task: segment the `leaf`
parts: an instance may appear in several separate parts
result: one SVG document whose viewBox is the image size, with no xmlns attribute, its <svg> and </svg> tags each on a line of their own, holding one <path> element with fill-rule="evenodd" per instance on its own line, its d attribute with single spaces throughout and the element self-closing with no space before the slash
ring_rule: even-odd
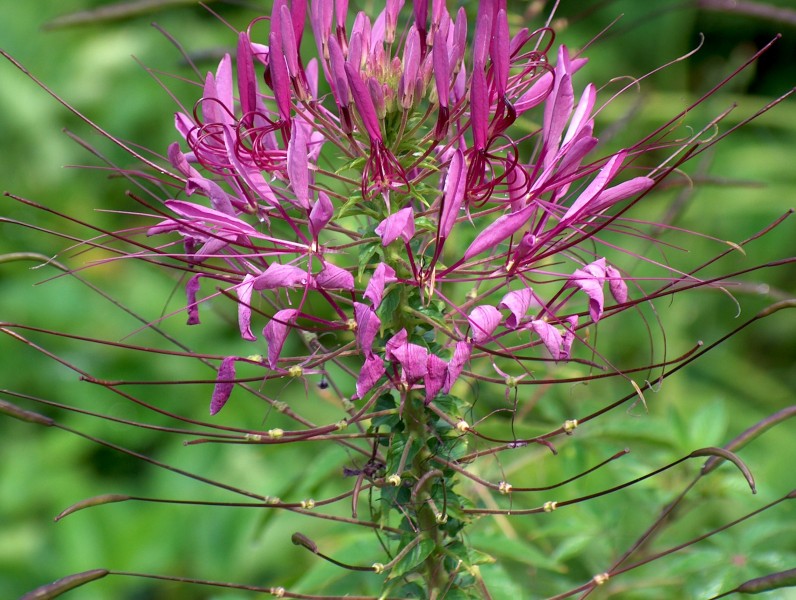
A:
<svg viewBox="0 0 796 600">
<path fill-rule="evenodd" d="M 383 297 L 381 305 L 378 307 L 377 314 L 383 321 L 390 322 L 401 304 L 401 300 L 402 292 L 401 288 L 396 286 L 391 288 L 389 292 Z"/>
<path fill-rule="evenodd" d="M 470 534 L 473 546 L 498 558 L 507 558 L 536 569 L 544 569 L 556 572 L 563 572 L 563 565 L 552 559 L 549 555 L 542 552 L 538 548 L 519 539 L 511 539 L 501 535 L 495 535 L 489 532 L 479 532 L 475 534 Z"/>
<path fill-rule="evenodd" d="M 728 416 L 725 403 L 720 398 L 716 398 L 703 404 L 690 416 L 688 423 L 689 448 L 721 444 L 725 440 L 728 423 Z"/>
<path fill-rule="evenodd" d="M 427 539 L 423 539 L 413 547 L 407 555 L 395 565 L 388 575 L 388 579 L 393 579 L 401 576 L 414 570 L 426 560 L 432 553 L 436 545 L 433 540 Z M 411 538 L 410 541 L 416 538 Z"/>
<path fill-rule="evenodd" d="M 519 580 L 512 578 L 510 573 L 504 566 L 499 563 L 494 563 L 481 566 L 481 573 L 486 587 L 493 598 L 522 598 L 527 597 L 528 589 L 528 583 L 521 575 Z"/>
<path fill-rule="evenodd" d="M 371 259 L 375 256 L 383 257 L 381 241 L 363 245 L 359 252 L 359 258 L 357 279 L 361 280 L 366 269 L 371 262 Z"/>
</svg>

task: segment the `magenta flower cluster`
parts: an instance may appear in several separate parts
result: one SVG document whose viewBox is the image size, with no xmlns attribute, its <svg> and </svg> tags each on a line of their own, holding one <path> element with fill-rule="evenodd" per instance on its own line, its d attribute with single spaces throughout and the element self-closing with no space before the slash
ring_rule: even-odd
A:
<svg viewBox="0 0 796 600">
<path fill-rule="evenodd" d="M 201 202 L 173 199 L 164 202 L 172 214 L 150 229 L 149 235 L 179 233 L 184 244 L 184 254 L 196 272 L 187 284 L 189 323 L 199 323 L 201 280 L 215 280 L 237 298 L 240 336 L 254 342 L 253 313 L 262 313 L 267 356 L 243 354 L 222 361 L 210 411 L 218 413 L 233 392 L 236 361 L 263 365 L 272 377 L 307 375 L 301 364 L 320 362 L 283 354 L 291 330 L 312 336 L 334 331 L 344 353 L 360 355 L 361 367 L 349 395 L 362 399 L 376 388 L 424 389 L 426 403 L 451 390 L 477 349 L 537 348 L 537 357 L 561 361 L 569 359 L 579 331 L 605 314 L 605 284 L 617 305 L 629 300 L 625 276 L 604 257 L 581 249 L 607 222 L 606 212 L 619 202 L 643 193 L 655 183 L 650 177 L 621 178 L 633 154 L 626 150 L 593 159 L 596 88 L 590 84 L 576 94 L 572 76 L 587 62 L 560 45 L 554 53 L 551 29 L 509 31 L 505 0 L 480 2 L 470 52 L 465 9 L 450 15 L 444 1 L 415 2 L 406 26 L 399 27 L 403 1 L 390 0 L 375 20 L 358 12 L 349 33 L 346 0 L 315 0 L 311 3 L 275 1 L 267 36 L 256 36 L 260 21 L 239 35 L 235 61 L 228 54 L 205 80 L 203 94 L 193 114 L 177 113 L 176 126 L 184 141 L 169 148 L 169 159 L 185 180 L 185 196 L 203 196 Z M 311 24 L 318 54 L 307 61 L 301 52 L 307 19 Z M 516 127 L 516 118 L 530 112 L 542 123 L 530 134 Z M 541 277 L 556 283 L 535 287 L 530 281 Z M 572 267 L 551 269 L 564 258 Z M 267 293 L 269 309 L 260 308 Z M 389 309 L 382 303 L 392 293 Z"/>
<path fill-rule="evenodd" d="M 238 35 L 237 48 L 200 82 L 201 99 L 174 115 L 180 140 L 168 146 L 166 169 L 72 110 L 110 140 L 144 163 L 145 171 L 109 166 L 157 202 L 134 197 L 149 209 L 147 225 L 114 232 L 62 215 L 98 233 L 83 245 L 126 259 L 137 258 L 177 273 L 185 283 L 187 324 L 198 327 L 209 304 L 224 296 L 235 304 L 237 326 L 236 349 L 201 353 L 119 303 L 65 266 L 49 261 L 108 298 L 173 346 L 163 349 L 4 322 L 0 329 L 113 393 L 188 427 L 141 423 L 21 394 L 13 395 L 127 425 L 180 436 L 188 445 L 322 443 L 345 449 L 335 466 L 334 491 L 318 487 L 319 498 L 277 498 L 195 474 L 59 424 L 55 419 L 0 401 L 0 412 L 31 423 L 59 427 L 139 459 L 246 498 L 246 502 L 179 500 L 108 494 L 74 503 L 56 521 L 85 508 L 130 500 L 283 510 L 367 529 L 379 538 L 372 565 L 326 556 L 309 536 L 296 531 L 291 542 L 342 568 L 384 576 L 379 597 L 491 598 L 478 566 L 491 560 L 464 531 L 480 517 L 542 514 L 619 491 L 692 458 L 711 457 L 698 476 L 611 567 L 561 597 L 590 592 L 610 578 L 702 540 L 706 535 L 656 555 L 648 538 L 659 533 L 691 487 L 725 460 L 734 463 L 755 492 L 755 478 L 734 451 L 793 412 L 792 407 L 762 421 L 722 448 L 707 446 L 646 474 L 599 491 L 525 507 L 513 499 L 557 489 L 629 453 L 628 448 L 557 483 L 530 486 L 500 461 L 504 455 L 537 443 L 557 454 L 557 443 L 577 427 L 645 394 L 631 376 L 656 371 L 658 383 L 718 344 L 697 345 L 677 358 L 656 350 L 634 364 L 614 359 L 596 345 L 596 326 L 617 315 L 635 313 L 641 334 L 655 347 L 656 300 L 690 288 L 725 286 L 724 278 L 701 275 L 720 258 L 768 232 L 785 219 L 696 267 L 679 270 L 656 235 L 669 226 L 627 217 L 625 212 L 682 164 L 723 137 L 700 138 L 727 114 L 718 116 L 701 131 L 673 140 L 676 121 L 724 83 L 667 123 L 624 148 L 599 151 L 594 122 L 601 109 L 595 84 L 575 84 L 586 58 L 557 43 L 550 25 L 510 33 L 506 0 L 480 0 L 474 20 L 461 7 L 452 15 L 444 0 L 389 0 L 376 17 L 350 11 L 346 0 L 275 0 L 270 16 L 257 19 Z M 217 371 L 205 380 L 176 374 L 164 380 L 134 381 L 99 377 L 16 332 L 48 333 L 134 352 L 196 359 Z M 213 417 L 243 391 L 274 409 L 262 422 L 227 425 L 223 419 L 196 420 L 123 390 L 127 385 L 213 385 L 209 411 Z M 549 422 L 523 419 L 534 403 L 525 391 L 537 386 L 536 400 L 554 383 L 570 383 L 617 376 L 631 384 L 627 395 L 589 412 L 558 416 L 552 431 L 540 432 Z M 95 569 L 62 579 L 31 593 L 47 598 L 110 574 L 227 586 L 211 581 Z M 272 397 L 292 380 L 315 381 L 320 397 L 333 400 L 335 416 L 316 417 L 312 398 Z M 283 589 L 228 585 L 281 597 L 316 597 Z M 790 299 L 771 306 L 720 340 L 793 303 Z M 735 272 L 728 277 L 792 262 L 792 258 Z M 646 556 L 630 566 L 622 564 L 641 548 Z M 342 493 L 335 487 L 341 477 L 353 482 Z M 651 258 L 641 247 L 661 250 L 661 259 Z M 30 254 L 16 253 L 9 260 L 30 260 Z M 668 152 L 667 159 L 655 158 L 649 150 Z M 493 470 L 473 467 L 494 459 Z M 369 515 L 359 514 L 366 499 Z"/>
</svg>

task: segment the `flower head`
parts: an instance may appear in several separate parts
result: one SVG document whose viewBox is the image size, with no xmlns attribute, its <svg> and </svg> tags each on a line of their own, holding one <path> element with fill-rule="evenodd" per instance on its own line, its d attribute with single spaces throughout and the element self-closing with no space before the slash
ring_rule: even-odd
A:
<svg viewBox="0 0 796 600">
<path fill-rule="evenodd" d="M 595 116 L 602 108 L 596 84 L 578 81 L 587 59 L 557 43 L 550 27 L 511 33 L 505 0 L 481 0 L 470 45 L 465 10 L 450 14 L 444 0 L 420 1 L 403 11 L 403 0 L 387 0 L 378 15 L 349 14 L 347 0 L 275 0 L 271 14 L 239 34 L 234 56 L 228 54 L 203 79 L 194 110 L 175 114 L 178 140 L 167 149 L 174 193 L 154 209 L 145 243 L 129 236 L 144 258 L 176 267 L 184 277 L 188 325 L 199 326 L 202 303 L 221 295 L 236 302 L 240 351 L 200 355 L 202 363 L 217 365 L 210 400 L 212 422 L 241 387 L 295 421 L 297 430 L 275 427 L 266 435 L 218 425 L 222 439 L 248 442 L 334 441 L 365 463 L 342 473 L 358 477 L 352 493 L 352 522 L 357 523 L 358 494 L 365 489 L 381 503 L 371 526 L 387 531 L 403 544 L 385 571 L 414 547 L 441 563 L 465 554 L 461 532 L 471 514 L 455 484 L 477 457 L 538 443 L 554 449 L 548 438 L 571 433 L 582 420 L 568 419 L 558 432 L 522 440 L 514 429 L 519 400 L 530 385 L 583 381 L 653 369 L 648 365 L 623 366 L 596 346 L 596 329 L 626 311 L 680 289 L 715 283 L 624 246 L 628 239 L 663 247 L 641 222 L 623 214 L 683 163 L 700 142 L 698 137 L 669 141 L 662 130 L 622 149 L 600 150 Z M 341 420 L 321 425 L 266 396 L 261 386 L 278 379 L 284 385 L 318 376 L 319 397 L 334 401 Z M 650 166 L 646 151 L 672 147 L 676 165 Z M 486 488 L 508 497 L 523 491 L 521 487 L 502 481 Z M 311 499 L 273 505 L 306 512 L 322 505 Z M 484 411 L 476 399 L 479 390 L 503 389 Z M 498 438 L 487 429 L 510 413 L 510 432 Z M 307 19 L 313 31 L 316 53 L 302 53 Z M 314 543 L 297 533 L 293 540 L 321 556 Z M 469 451 L 470 438 L 496 445 Z M 211 281 L 216 291 L 202 297 Z"/>
</svg>

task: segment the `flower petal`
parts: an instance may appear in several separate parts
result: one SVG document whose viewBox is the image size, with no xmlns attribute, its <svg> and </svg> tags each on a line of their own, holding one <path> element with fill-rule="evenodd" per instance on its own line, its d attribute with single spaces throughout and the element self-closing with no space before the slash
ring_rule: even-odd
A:
<svg viewBox="0 0 796 600">
<path fill-rule="evenodd" d="M 558 361 L 562 358 L 563 350 L 563 339 L 561 333 L 554 326 L 543 320 L 533 320 L 529 323 L 528 328 L 539 336 L 542 342 L 554 360 Z"/>
<path fill-rule="evenodd" d="M 330 221 L 334 214 L 334 206 L 327 194 L 323 192 L 318 192 L 318 199 L 313 206 L 309 216 L 309 223 L 310 229 L 313 239 L 317 239 L 320 232 Z"/>
<path fill-rule="evenodd" d="M 235 217 L 216 210 L 193 203 L 179 200 L 166 200 L 164 203 L 167 207 L 179 215 L 190 220 L 198 220 L 210 225 L 214 225 L 227 231 L 238 233 L 244 235 L 257 235 L 258 232 L 249 224 Z"/>
<path fill-rule="evenodd" d="M 299 65 L 296 35 L 290 10 L 284 3 L 280 8 L 280 20 L 281 34 L 280 36 L 286 65 L 290 76 L 295 79 L 299 76 Z M 291 4 L 298 4 L 294 2 Z"/>
<path fill-rule="evenodd" d="M 427 374 L 424 380 L 426 393 L 425 402 L 428 403 L 441 391 L 445 383 L 446 375 L 448 371 L 448 364 L 437 356 L 429 353 L 427 363 Z"/>
<path fill-rule="evenodd" d="M 255 277 L 248 273 L 244 278 L 243 282 L 237 286 L 238 304 L 238 322 L 241 336 L 244 340 L 251 341 L 257 340 L 250 327 L 251 321 L 251 299 Z"/>
<path fill-rule="evenodd" d="M 498 305 L 498 308 L 507 308 L 512 313 L 505 321 L 506 327 L 513 329 L 518 327 L 533 302 L 533 293 L 532 288 L 528 287 L 522 289 L 508 292 L 502 299 Z"/>
<path fill-rule="evenodd" d="M 284 265 L 277 263 L 272 263 L 264 272 L 256 277 L 253 283 L 254 290 L 273 289 L 284 287 L 292 288 L 306 286 L 309 282 L 307 271 L 291 265 Z"/>
<path fill-rule="evenodd" d="M 382 323 L 373 308 L 365 304 L 354 302 L 355 319 L 357 324 L 356 335 L 357 343 L 360 349 L 366 354 L 371 354 L 373 341 L 378 333 Z"/>
<path fill-rule="evenodd" d="M 289 123 L 290 119 L 291 105 L 290 101 L 291 93 L 291 87 L 289 75 L 284 53 L 282 49 L 281 36 L 277 35 L 276 30 L 272 29 L 269 36 L 269 46 L 270 50 L 269 59 L 270 81 L 280 118 L 283 123 Z M 272 27 L 276 26 L 272 21 Z"/>
<path fill-rule="evenodd" d="M 193 325 L 200 324 L 200 321 L 196 297 L 200 286 L 200 279 L 204 274 L 197 274 L 190 278 L 186 286 L 187 304 L 186 309 L 188 313 L 187 325 Z"/>
<path fill-rule="evenodd" d="M 366 359 L 360 371 L 356 384 L 356 398 L 363 398 L 366 393 L 369 392 L 386 371 L 383 359 L 373 354 L 369 354 Z"/>
<path fill-rule="evenodd" d="M 595 323 L 601 318 L 604 304 L 604 297 L 603 286 L 606 276 L 605 258 L 601 258 L 585 266 L 581 269 L 575 270 L 567 282 L 566 287 L 578 287 L 588 295 L 589 299 L 589 312 L 592 319 Z"/>
<path fill-rule="evenodd" d="M 606 266 L 606 277 L 609 281 L 609 291 L 618 304 L 622 304 L 628 301 L 628 288 L 619 271 L 614 266 Z"/>
<path fill-rule="evenodd" d="M 655 180 L 647 177 L 637 177 L 603 190 L 592 202 L 587 214 L 578 216 L 581 218 L 598 214 L 618 202 L 646 191 L 655 184 Z"/>
<path fill-rule="evenodd" d="M 450 76 L 449 55 L 442 32 L 438 29 L 435 33 L 434 38 L 434 48 L 432 57 L 434 70 L 435 87 L 437 94 L 439 105 L 444 108 L 448 108 L 448 97 L 450 93 Z"/>
<path fill-rule="evenodd" d="M 512 235 L 525 225 L 536 210 L 536 206 L 532 203 L 519 211 L 503 215 L 484 229 L 475 239 L 470 245 L 463 255 L 463 259 L 467 260 L 490 248 L 494 248 L 500 243 Z"/>
<path fill-rule="evenodd" d="M 566 360 L 571 357 L 571 348 L 575 338 L 575 331 L 579 319 L 577 315 L 572 315 L 564 319 L 566 323 L 564 332 L 562 338 L 562 344 L 560 358 Z"/>
<path fill-rule="evenodd" d="M 497 12 L 493 26 L 492 38 L 490 45 L 490 56 L 492 61 L 494 73 L 494 83 L 497 94 L 502 97 L 505 94 L 509 75 L 509 62 L 510 58 L 509 45 L 509 25 L 506 10 L 501 7 Z"/>
<path fill-rule="evenodd" d="M 502 315 L 497 308 L 491 305 L 481 305 L 476 307 L 468 314 L 468 319 L 472 332 L 472 340 L 479 343 L 489 339 L 494 331 L 497 327 L 502 319 Z"/>
<path fill-rule="evenodd" d="M 443 188 L 443 204 L 439 220 L 439 237 L 444 240 L 448 238 L 459 214 L 465 196 L 467 171 L 464 156 L 461 150 L 457 149 L 452 157 Z"/>
<path fill-rule="evenodd" d="M 210 407 L 210 412 L 211 416 L 217 414 L 224 406 L 227 402 L 235 385 L 234 381 L 235 375 L 235 363 L 240 357 L 229 356 L 223 359 L 217 372 L 216 383 L 212 395 Z"/>
<path fill-rule="evenodd" d="M 595 178 L 579 196 L 565 213 L 561 220 L 562 223 L 567 222 L 579 216 L 584 208 L 605 189 L 609 181 L 613 178 L 620 168 L 627 153 L 626 149 L 612 156 L 600 170 L 598 174 Z"/>
<path fill-rule="evenodd" d="M 421 346 L 408 342 L 406 330 L 403 329 L 387 342 L 385 354 L 388 359 L 397 361 L 403 368 L 405 377 L 407 381 L 411 382 L 418 381 L 426 376 L 428 368 L 428 350 Z"/>
<path fill-rule="evenodd" d="M 383 246 L 387 246 L 400 237 L 406 242 L 410 241 L 415 232 L 414 217 L 414 213 L 412 207 L 406 207 L 390 215 L 385 219 L 376 227 L 375 231 L 377 235 L 381 236 Z"/>
<path fill-rule="evenodd" d="M 308 150 L 306 133 L 302 120 L 297 117 L 293 119 L 292 135 L 287 147 L 287 172 L 290 186 L 294 193 L 296 202 L 300 207 L 309 210 L 309 177 Z M 283 6 L 283 10 L 287 11 L 287 7 Z"/>
<path fill-rule="evenodd" d="M 414 100 L 414 94 L 416 86 L 421 57 L 421 44 L 420 35 L 417 28 L 413 26 L 410 27 L 404 47 L 403 66 L 403 72 L 400 84 L 400 101 L 403 108 L 408 110 L 412 107 Z"/>
<path fill-rule="evenodd" d="M 371 141 L 382 141 L 382 136 L 377 115 L 367 86 L 362 79 L 357 69 L 347 62 L 344 67 L 350 87 L 354 102 L 360 114 L 364 126 Z"/>
<path fill-rule="evenodd" d="M 443 393 L 449 393 L 462 371 L 465 364 L 470 358 L 472 351 L 472 342 L 460 341 L 456 345 L 453 355 L 449 362 L 444 384 L 442 389 Z"/>
<path fill-rule="evenodd" d="M 345 60 L 339 44 L 335 37 L 330 37 L 328 46 L 331 72 L 329 81 L 336 103 L 342 107 L 347 107 L 351 101 L 351 95 L 349 83 L 345 70 Z"/>
<path fill-rule="evenodd" d="M 479 70 L 474 70 L 472 75 L 470 91 L 471 109 L 471 125 L 473 137 L 473 145 L 476 150 L 482 150 L 486 149 L 489 121 L 489 109 L 490 107 L 486 76 L 484 72 Z"/>
<path fill-rule="evenodd" d="M 351 291 L 355 289 L 354 277 L 350 272 L 327 261 L 324 261 L 321 273 L 315 276 L 315 284 L 322 289 L 341 289 Z"/>
<path fill-rule="evenodd" d="M 242 31 L 239 35 L 236 60 L 238 89 L 242 114 L 243 112 L 243 123 L 246 127 L 250 127 L 253 122 L 253 116 L 257 108 L 257 80 L 254 65 L 251 44 L 248 34 Z"/>
<path fill-rule="evenodd" d="M 232 197 L 213 181 L 200 176 L 197 172 L 197 176 L 188 178 L 185 188 L 186 194 L 189 196 L 199 190 L 210 199 L 214 210 L 235 218 L 236 212 L 232 204 Z"/>
<path fill-rule="evenodd" d="M 263 333 L 268 345 L 268 364 L 271 369 L 276 369 L 278 365 L 278 360 L 288 334 L 292 329 L 299 312 L 297 309 L 284 309 L 277 312 L 272 319 L 263 329 Z"/>
<path fill-rule="evenodd" d="M 363 295 L 366 298 L 370 300 L 373 305 L 374 309 L 378 308 L 382 302 L 385 286 L 390 283 L 397 281 L 396 274 L 393 268 L 385 263 L 380 263 L 374 271 Z"/>
</svg>

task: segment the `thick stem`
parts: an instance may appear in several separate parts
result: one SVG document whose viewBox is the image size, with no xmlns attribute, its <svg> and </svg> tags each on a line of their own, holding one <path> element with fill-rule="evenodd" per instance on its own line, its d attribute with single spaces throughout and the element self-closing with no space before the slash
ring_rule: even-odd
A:
<svg viewBox="0 0 796 600">
<path fill-rule="evenodd" d="M 420 537 L 432 541 L 435 546 L 424 562 L 426 587 L 429 599 L 437 598 L 447 586 L 450 577 L 444 569 L 445 554 L 438 515 L 430 493 L 428 489 L 435 478 L 442 475 L 433 460 L 433 456 L 428 446 L 430 431 L 428 420 L 429 413 L 425 408 L 422 398 L 410 394 L 405 397 L 404 419 L 410 438 L 416 440 L 420 447 L 413 457 L 410 472 L 417 483 L 412 492 L 410 509 L 415 515 Z"/>
</svg>

